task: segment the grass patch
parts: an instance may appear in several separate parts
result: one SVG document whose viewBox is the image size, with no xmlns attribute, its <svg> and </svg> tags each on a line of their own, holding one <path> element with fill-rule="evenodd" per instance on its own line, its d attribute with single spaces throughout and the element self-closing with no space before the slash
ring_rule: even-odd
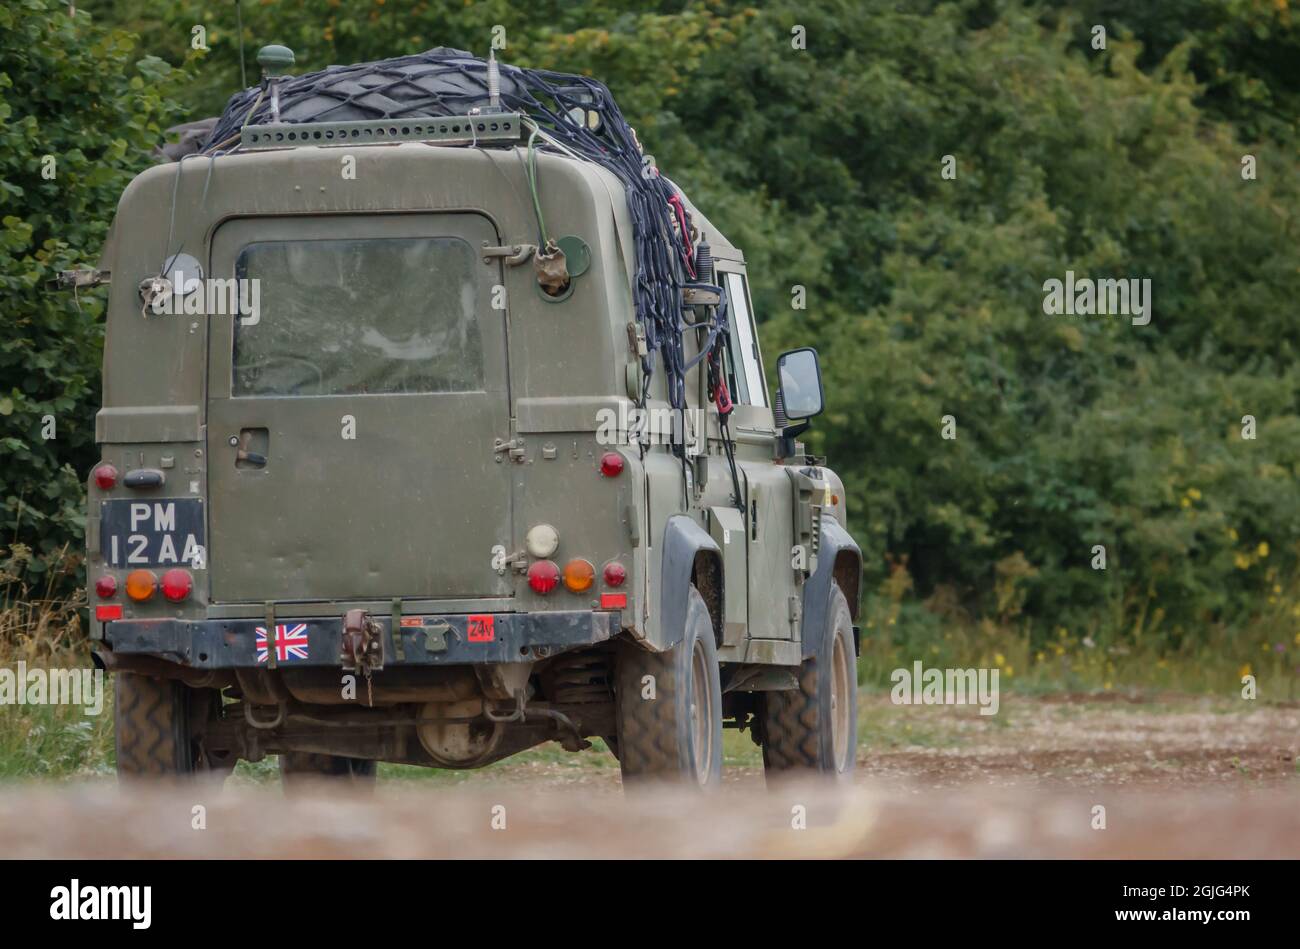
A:
<svg viewBox="0 0 1300 949">
<path fill-rule="evenodd" d="M 861 616 L 861 653 L 858 666 L 860 684 L 888 690 L 894 669 L 911 669 L 917 660 L 927 668 L 998 669 L 1000 691 L 1034 695 L 1058 693 L 1141 696 L 1166 692 L 1240 697 L 1246 675 L 1254 678 L 1258 700 L 1300 702 L 1300 603 L 1277 602 L 1246 626 L 1209 625 L 1192 637 L 1098 621 L 1086 629 L 1057 626 L 1046 629 L 1020 617 L 974 620 L 940 606 L 891 596 L 867 596 Z"/>
<path fill-rule="evenodd" d="M 52 592 L 66 573 L 76 570 L 76 558 L 66 554 L 38 573 L 28 572 L 33 562 L 29 551 L 18 544 L 0 556 L 0 667 L 17 673 L 20 661 L 29 669 L 91 669 L 90 652 L 82 621 L 84 594 L 79 592 L 70 598 L 55 597 Z M 0 706 L 0 779 L 41 777 L 62 778 L 112 775 L 114 766 L 111 701 L 107 696 L 99 715 L 87 715 L 83 705 L 29 705 L 7 704 Z M 106 692 L 111 691 L 108 678 L 102 680 Z"/>
</svg>

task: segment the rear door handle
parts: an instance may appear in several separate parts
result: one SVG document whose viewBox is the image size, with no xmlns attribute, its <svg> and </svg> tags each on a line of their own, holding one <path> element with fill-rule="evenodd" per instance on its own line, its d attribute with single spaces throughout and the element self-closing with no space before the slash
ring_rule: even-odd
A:
<svg viewBox="0 0 1300 949">
<path fill-rule="evenodd" d="M 238 436 L 231 436 L 229 442 L 235 449 L 235 464 L 237 468 L 255 467 L 262 468 L 267 465 L 269 453 L 269 431 L 265 428 L 243 428 Z"/>
</svg>

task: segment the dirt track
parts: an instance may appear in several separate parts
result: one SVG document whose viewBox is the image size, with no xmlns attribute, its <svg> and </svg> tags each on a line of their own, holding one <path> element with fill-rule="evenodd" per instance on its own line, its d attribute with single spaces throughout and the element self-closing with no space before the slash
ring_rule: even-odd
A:
<svg viewBox="0 0 1300 949">
<path fill-rule="evenodd" d="M 168 792 L 118 792 L 111 782 L 15 787 L 0 794 L 0 853 L 21 857 L 287 857 L 728 857 L 871 856 L 894 857 L 1300 857 L 1300 709 L 1277 706 L 1250 707 L 1175 698 L 1141 706 L 1120 701 L 1019 700 L 991 720 L 949 708 L 900 708 L 864 696 L 858 774 L 850 788 L 796 787 L 766 790 L 752 747 L 743 736 L 730 737 L 726 789 L 710 798 L 664 792 L 623 798 L 615 766 L 594 754 L 534 756 L 476 773 L 457 785 L 388 777 L 372 796 L 329 793 L 288 800 L 277 790 L 234 780 L 225 790 L 205 785 Z M 206 830 L 193 829 L 195 805 L 206 807 Z M 1105 807 L 1106 829 L 1094 829 L 1097 805 Z"/>
</svg>

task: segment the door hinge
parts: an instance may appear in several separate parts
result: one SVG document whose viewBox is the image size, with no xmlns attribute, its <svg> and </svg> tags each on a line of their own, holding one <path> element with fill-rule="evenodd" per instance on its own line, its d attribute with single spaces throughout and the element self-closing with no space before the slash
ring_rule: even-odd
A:
<svg viewBox="0 0 1300 949">
<path fill-rule="evenodd" d="M 788 618 L 790 623 L 796 628 L 801 624 L 802 618 L 802 598 L 797 595 L 793 595 L 788 598 Z"/>
<path fill-rule="evenodd" d="M 508 456 L 513 462 L 523 463 L 525 455 L 525 444 L 523 438 L 513 438 L 507 441 L 498 438 L 494 442 L 493 449 L 496 461 L 500 462 L 504 456 Z"/>
</svg>

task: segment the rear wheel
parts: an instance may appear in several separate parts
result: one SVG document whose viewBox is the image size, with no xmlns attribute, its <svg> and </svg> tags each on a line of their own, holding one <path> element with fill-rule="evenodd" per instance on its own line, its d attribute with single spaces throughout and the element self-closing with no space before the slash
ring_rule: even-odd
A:
<svg viewBox="0 0 1300 949">
<path fill-rule="evenodd" d="M 616 677 L 617 748 L 625 785 L 655 780 L 683 782 L 707 789 L 720 784 L 722 756 L 722 709 L 719 667 L 712 623 L 704 600 L 693 585 L 689 590 L 684 636 L 676 646 L 662 653 L 651 653 L 633 644 L 625 644 L 618 657 Z"/>
<path fill-rule="evenodd" d="M 305 786 L 317 781 L 342 782 L 360 787 L 372 787 L 376 781 L 377 761 L 358 759 L 321 753 L 305 752 L 289 752 L 279 755 L 279 766 L 283 785 L 287 790 Z"/>
<path fill-rule="evenodd" d="M 158 679 L 123 671 L 114 676 L 115 699 L 114 712 L 116 763 L 119 777 L 129 778 L 160 777 L 191 774 L 199 769 L 200 752 L 191 729 L 191 709 L 196 697 L 193 690 L 176 680 Z"/>
<path fill-rule="evenodd" d="M 760 693 L 760 713 L 764 767 L 769 776 L 819 773 L 837 777 L 847 776 L 854 767 L 856 751 L 856 660 L 852 634 L 852 620 L 847 601 L 838 585 L 832 585 L 826 625 L 814 646 L 812 656 L 803 662 L 799 675 L 799 688 L 792 690 Z"/>
</svg>

